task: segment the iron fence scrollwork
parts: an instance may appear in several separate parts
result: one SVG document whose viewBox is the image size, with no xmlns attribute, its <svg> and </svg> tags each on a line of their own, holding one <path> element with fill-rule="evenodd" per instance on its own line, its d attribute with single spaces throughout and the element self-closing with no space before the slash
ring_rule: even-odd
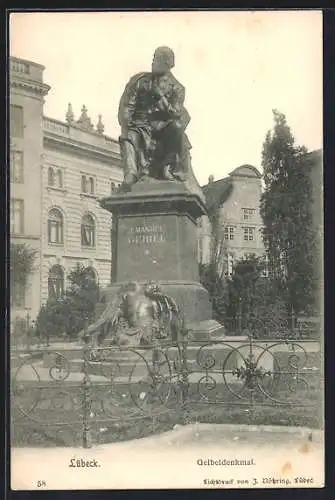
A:
<svg viewBox="0 0 335 500">
<path fill-rule="evenodd" d="M 12 374 L 12 396 L 14 439 L 21 440 L 30 433 L 34 436 L 43 434 L 42 442 L 48 436 L 54 444 L 63 442 L 60 436 L 73 435 L 73 443 L 89 448 L 104 437 L 119 440 L 120 434 L 133 436 L 142 425 L 145 433 L 148 421 L 153 430 L 157 430 L 160 420 L 167 426 L 177 423 L 185 424 L 199 419 L 224 421 L 230 416 L 236 423 L 236 415 L 245 414 L 249 419 L 256 414 L 262 419 L 269 408 L 272 419 L 289 409 L 299 419 L 304 417 L 308 407 L 312 416 L 320 406 L 319 399 L 322 392 L 320 373 L 321 354 L 319 341 L 282 339 L 264 340 L 252 338 L 229 339 L 195 340 L 190 332 L 184 331 L 173 341 L 165 338 L 146 345 L 102 346 L 92 348 L 86 336 L 83 346 L 69 347 L 55 350 L 50 346 L 18 350 L 13 354 L 11 370 Z"/>
</svg>

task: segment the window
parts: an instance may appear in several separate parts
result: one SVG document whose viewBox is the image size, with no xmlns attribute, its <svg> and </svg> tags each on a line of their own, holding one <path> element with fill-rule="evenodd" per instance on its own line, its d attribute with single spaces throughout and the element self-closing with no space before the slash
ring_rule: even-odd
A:
<svg viewBox="0 0 335 500">
<path fill-rule="evenodd" d="M 13 199 L 12 198 L 10 207 L 11 211 L 11 233 L 16 234 L 23 234 L 24 230 L 24 201 L 20 199 Z"/>
<path fill-rule="evenodd" d="M 255 212 L 255 209 L 246 208 L 242 208 L 242 217 L 244 221 L 247 221 L 252 220 Z"/>
<path fill-rule="evenodd" d="M 58 169 L 57 172 L 57 185 L 59 188 L 63 188 L 63 173 L 61 169 Z"/>
<path fill-rule="evenodd" d="M 55 265 L 49 270 L 48 285 L 48 289 L 49 299 L 58 299 L 62 297 L 64 292 L 64 271 L 60 265 Z"/>
<path fill-rule="evenodd" d="M 96 246 L 95 245 L 95 223 L 93 218 L 90 214 L 86 214 L 83 218 L 82 220 L 81 235 L 81 241 L 83 246 L 92 247 Z"/>
<path fill-rule="evenodd" d="M 113 194 L 116 190 L 116 186 L 114 182 L 111 182 L 111 194 Z"/>
<path fill-rule="evenodd" d="M 48 216 L 48 242 L 54 244 L 63 244 L 63 216 L 61 212 L 57 209 L 50 209 Z"/>
<path fill-rule="evenodd" d="M 88 189 L 86 176 L 84 175 L 82 175 L 81 178 L 81 189 L 82 193 L 87 193 Z"/>
<path fill-rule="evenodd" d="M 86 175 L 82 175 L 81 178 L 81 189 L 82 193 L 94 194 L 95 192 L 95 182 L 93 177 L 87 177 Z"/>
<path fill-rule="evenodd" d="M 253 259 L 256 258 L 256 254 L 254 253 L 246 252 L 248 253 L 243 253 L 241 257 L 243 260 L 247 260 L 248 261 Z"/>
<path fill-rule="evenodd" d="M 25 287 L 23 284 L 17 283 L 13 283 L 13 284 L 11 292 L 11 303 L 12 307 L 17 308 L 24 308 L 25 306 Z"/>
<path fill-rule="evenodd" d="M 14 137 L 23 138 L 24 134 L 23 112 L 23 107 L 14 105 L 10 105 L 10 133 L 11 137 Z"/>
<path fill-rule="evenodd" d="M 253 241 L 254 239 L 254 228 L 246 227 L 244 229 L 244 240 L 247 241 Z"/>
<path fill-rule="evenodd" d="M 51 167 L 49 167 L 48 170 L 48 185 L 50 186 L 54 186 L 55 184 L 55 178 L 54 169 Z"/>
<path fill-rule="evenodd" d="M 21 151 L 16 151 L 12 150 L 10 153 L 10 178 L 11 182 L 21 184 L 24 182 L 23 177 L 23 152 Z"/>
<path fill-rule="evenodd" d="M 89 177 L 88 182 L 89 192 L 90 194 L 94 194 L 94 181 L 93 177 Z"/>
<path fill-rule="evenodd" d="M 231 226 L 228 226 L 224 227 L 224 239 L 227 240 L 234 240 L 234 232 L 235 228 Z"/>
<path fill-rule="evenodd" d="M 63 188 L 63 173 L 61 169 L 59 168 L 57 169 L 49 166 L 48 171 L 48 185 L 52 187 Z"/>
</svg>

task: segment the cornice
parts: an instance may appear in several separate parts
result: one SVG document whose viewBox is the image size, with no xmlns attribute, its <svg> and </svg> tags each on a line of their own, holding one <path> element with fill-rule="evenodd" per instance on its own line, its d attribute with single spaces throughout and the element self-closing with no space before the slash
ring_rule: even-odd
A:
<svg viewBox="0 0 335 500">
<path fill-rule="evenodd" d="M 54 134 L 51 132 L 43 130 L 43 137 L 44 147 L 60 150 L 72 154 L 76 154 L 82 157 L 90 157 L 110 164 L 111 160 L 116 167 L 121 167 L 121 158 L 114 152 L 104 148 L 100 148 L 91 144 L 82 142 Z"/>
<path fill-rule="evenodd" d="M 10 82 L 11 87 L 21 88 L 21 89 L 30 91 L 31 92 L 35 93 L 41 96 L 46 96 L 49 91 L 51 87 L 48 85 L 41 82 L 32 81 L 28 80 L 17 79 L 13 77 Z"/>
<path fill-rule="evenodd" d="M 82 254 L 84 253 L 76 253 L 75 255 L 71 254 L 64 252 L 61 257 L 65 260 L 78 260 L 83 261 L 92 260 L 93 262 L 91 265 L 94 265 L 94 262 L 103 262 L 109 263 L 111 262 L 111 258 L 106 258 L 95 256 L 90 256 L 92 255 L 86 256 Z M 57 258 L 58 256 L 57 254 L 53 252 L 53 253 L 47 251 L 43 251 L 43 257 L 48 258 Z"/>
</svg>

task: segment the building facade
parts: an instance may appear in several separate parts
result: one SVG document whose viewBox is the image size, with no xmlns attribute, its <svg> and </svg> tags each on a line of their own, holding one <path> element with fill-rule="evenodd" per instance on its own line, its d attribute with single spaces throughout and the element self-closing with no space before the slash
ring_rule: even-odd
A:
<svg viewBox="0 0 335 500">
<path fill-rule="evenodd" d="M 24 244 L 31 249 L 36 251 L 35 270 L 28 280 L 25 287 L 15 284 L 11 291 L 11 304 L 15 315 L 16 311 L 21 315 L 31 312 L 35 313 L 38 309 L 40 304 L 40 270 L 42 263 L 42 242 L 41 238 L 42 198 L 43 189 L 41 179 L 41 167 L 43 160 L 43 129 L 42 124 L 44 98 L 51 88 L 43 82 L 43 66 L 11 57 L 10 64 L 10 109 L 9 113 L 10 153 L 10 220 L 11 242 L 18 245 Z"/>
<path fill-rule="evenodd" d="M 11 182 L 10 202 L 11 210 L 11 243 L 24 243 L 38 251 L 35 268 L 24 290 L 20 287 L 12 291 L 12 315 L 23 316 L 28 310 L 31 318 L 35 318 L 42 303 L 50 297 L 59 297 L 65 290 L 67 274 L 79 263 L 86 267 L 91 276 L 103 287 L 111 282 L 111 236 L 112 224 L 111 215 L 99 206 L 98 200 L 114 191 L 121 184 L 123 176 L 121 167 L 118 142 L 102 133 L 104 129 L 100 116 L 96 127 L 91 122 L 84 105 L 77 120 L 69 104 L 64 122 L 48 118 L 43 115 L 43 100 L 50 88 L 43 81 L 43 66 L 16 58 L 10 58 L 10 160 Z"/>
<path fill-rule="evenodd" d="M 215 181 L 211 176 L 207 185 L 203 186 L 203 191 L 205 195 L 209 211 L 218 210 L 218 233 L 219 237 L 215 244 L 221 247 L 215 249 L 221 253 L 224 274 L 228 276 L 232 275 L 235 262 L 251 254 L 258 256 L 264 255 L 264 247 L 262 237 L 262 222 L 260 214 L 261 180 L 261 173 L 252 165 L 243 165 L 233 170 L 228 177 Z M 198 251 L 200 263 L 207 263 L 211 260 L 212 244 L 212 228 L 209 218 L 205 216 L 199 222 L 199 242 Z"/>
</svg>

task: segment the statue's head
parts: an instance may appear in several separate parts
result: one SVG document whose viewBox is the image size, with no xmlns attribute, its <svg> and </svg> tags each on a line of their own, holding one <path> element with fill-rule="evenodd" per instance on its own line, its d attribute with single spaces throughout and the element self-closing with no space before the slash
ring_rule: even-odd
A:
<svg viewBox="0 0 335 500">
<path fill-rule="evenodd" d="M 154 294 L 161 293 L 161 289 L 159 283 L 158 283 L 154 281 L 150 281 L 146 283 L 145 282 L 144 288 L 146 295 L 150 296 L 150 295 Z"/>
<path fill-rule="evenodd" d="M 152 64 L 152 72 L 158 74 L 165 73 L 174 67 L 175 63 L 174 52 L 169 47 L 161 46 L 156 49 L 154 53 Z"/>
</svg>

